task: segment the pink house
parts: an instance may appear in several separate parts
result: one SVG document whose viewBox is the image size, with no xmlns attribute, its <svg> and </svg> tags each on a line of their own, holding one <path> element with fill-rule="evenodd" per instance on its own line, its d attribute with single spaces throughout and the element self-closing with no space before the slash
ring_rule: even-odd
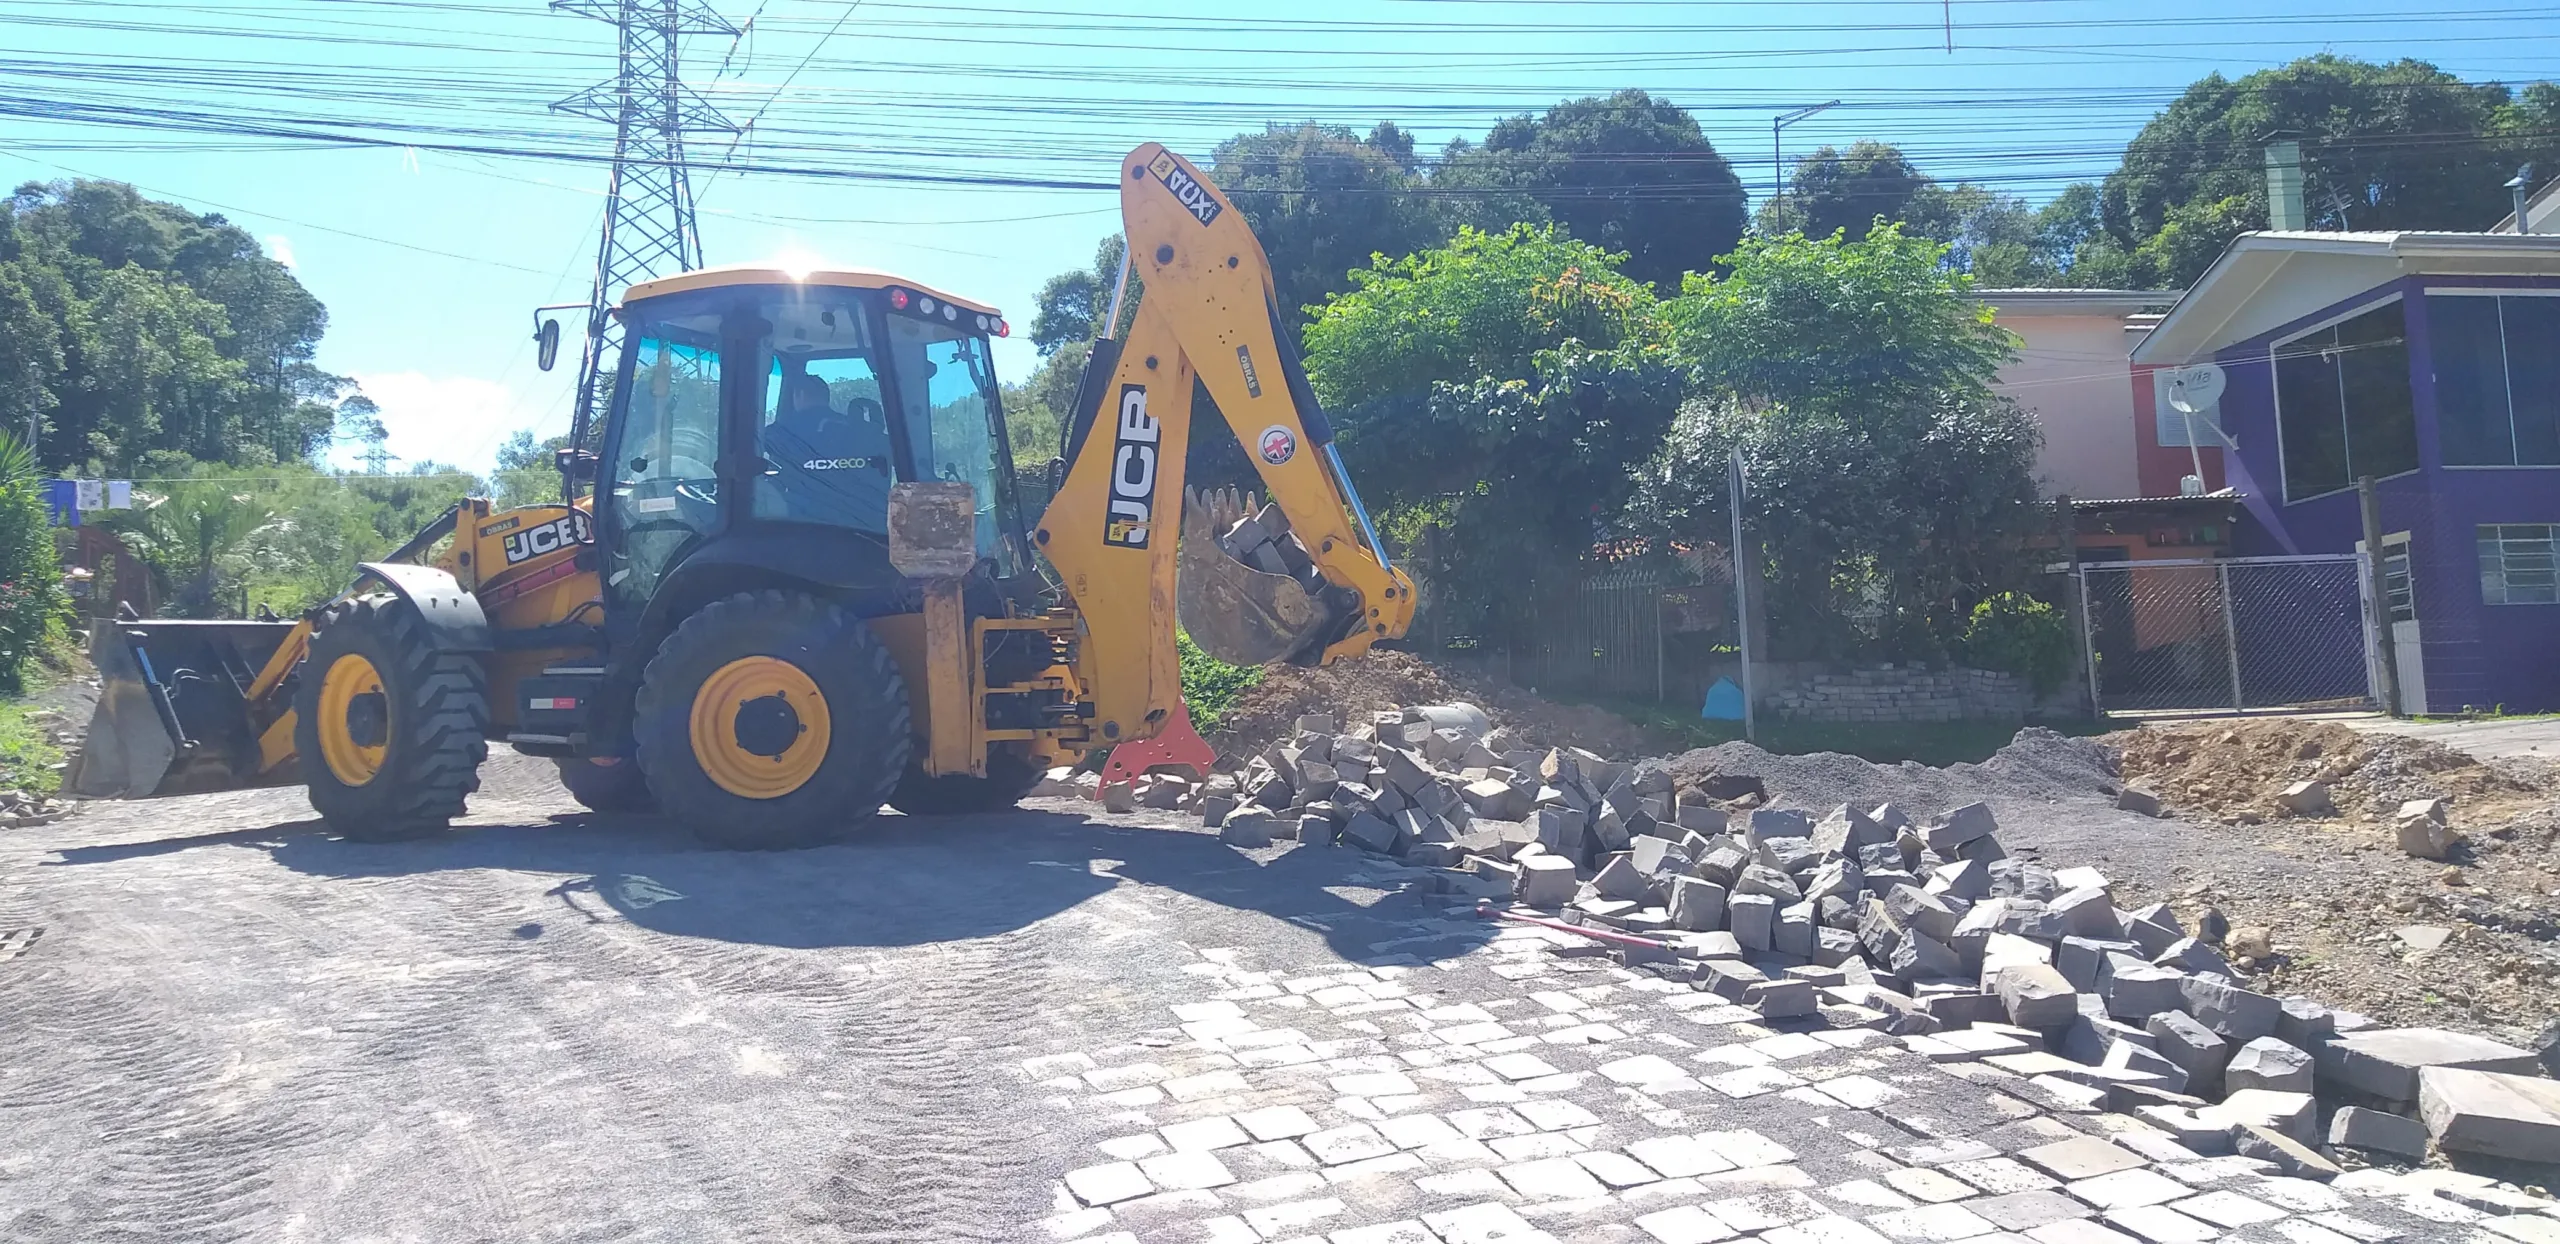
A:
<svg viewBox="0 0 2560 1244">
<path fill-rule="evenodd" d="M 2192 420 L 2169 407 L 2153 380 L 2153 368 L 2129 363 L 2130 348 L 2179 296 L 2177 291 L 2046 289 L 1983 289 L 1974 295 L 1993 308 L 1996 323 L 2019 338 L 2018 358 L 2002 370 L 1996 387 L 2035 417 L 2045 437 L 2037 465 L 2038 484 L 2046 496 L 2069 496 L 2080 502 L 2179 497 L 2181 479 L 2202 464 L 2206 492 L 2221 488 L 2221 443 L 2210 411 Z"/>
</svg>

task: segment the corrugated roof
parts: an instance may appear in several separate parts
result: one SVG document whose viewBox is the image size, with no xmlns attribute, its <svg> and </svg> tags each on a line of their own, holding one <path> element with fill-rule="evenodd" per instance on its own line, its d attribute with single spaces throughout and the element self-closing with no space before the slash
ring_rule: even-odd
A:
<svg viewBox="0 0 2560 1244">
<path fill-rule="evenodd" d="M 2560 275 L 2560 235 L 2429 231 L 2354 232 L 2266 231 L 2240 234 L 2131 352 L 2135 363 L 2180 365 L 2211 358 L 2216 351 L 2337 303 L 2403 275 Z M 2283 286 L 2278 280 L 2299 269 L 2312 275 Z"/>
</svg>

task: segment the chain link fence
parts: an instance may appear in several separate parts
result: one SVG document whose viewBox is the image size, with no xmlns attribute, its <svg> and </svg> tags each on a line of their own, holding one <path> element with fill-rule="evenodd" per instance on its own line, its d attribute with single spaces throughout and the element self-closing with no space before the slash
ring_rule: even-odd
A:
<svg viewBox="0 0 2560 1244">
<path fill-rule="evenodd" d="M 2355 554 L 2082 563 L 2078 569 L 2092 695 L 2104 711 L 2241 710 L 2284 707 L 2371 708 L 2376 702 L 2362 558 Z"/>
</svg>

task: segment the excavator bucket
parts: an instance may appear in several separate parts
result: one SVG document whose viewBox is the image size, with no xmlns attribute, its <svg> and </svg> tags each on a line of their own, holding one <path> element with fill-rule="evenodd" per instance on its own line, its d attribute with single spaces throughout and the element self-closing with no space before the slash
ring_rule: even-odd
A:
<svg viewBox="0 0 2560 1244">
<path fill-rule="evenodd" d="M 92 632 L 90 653 L 101 677 L 101 694 L 77 762 L 65 785 L 75 794 L 88 797 L 135 797 L 220 790 L 261 784 L 276 777 L 259 773 L 258 722 L 243 692 L 294 629 L 295 622 L 154 620 L 129 622 L 101 621 Z"/>
<path fill-rule="evenodd" d="M 1324 579 L 1275 506 L 1256 507 L 1254 497 L 1232 489 L 1186 490 L 1182 538 L 1179 552 L 1177 614 L 1185 633 L 1209 655 L 1235 665 L 1258 665 L 1288 660 L 1321 646 L 1334 632 Z"/>
</svg>

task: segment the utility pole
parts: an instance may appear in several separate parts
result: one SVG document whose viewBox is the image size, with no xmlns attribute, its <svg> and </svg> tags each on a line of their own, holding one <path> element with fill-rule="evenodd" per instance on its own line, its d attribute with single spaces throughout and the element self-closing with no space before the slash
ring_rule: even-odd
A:
<svg viewBox="0 0 2560 1244">
<path fill-rule="evenodd" d="M 1771 202 L 1774 208 L 1782 204 L 1784 193 L 1784 170 L 1781 147 L 1783 128 L 1836 106 L 1841 102 L 1836 100 L 1796 109 L 1773 117 L 1772 129 L 1773 149 L 1773 185 Z M 1772 212 L 1772 223 L 1778 223 L 1782 217 L 1778 212 Z"/>
<path fill-rule="evenodd" d="M 607 312 L 618 293 L 639 280 L 703 266 L 702 250 L 685 159 L 685 133 L 735 133 L 739 128 L 679 80 L 680 39 L 687 34 L 739 34 L 730 21 L 693 0 L 551 0 L 550 8 L 611 23 L 619 31 L 617 76 L 552 105 L 553 110 L 596 119 L 615 126 L 615 142 L 573 414 L 572 447 L 586 449 L 591 423 L 618 364 L 624 331 Z"/>
</svg>

